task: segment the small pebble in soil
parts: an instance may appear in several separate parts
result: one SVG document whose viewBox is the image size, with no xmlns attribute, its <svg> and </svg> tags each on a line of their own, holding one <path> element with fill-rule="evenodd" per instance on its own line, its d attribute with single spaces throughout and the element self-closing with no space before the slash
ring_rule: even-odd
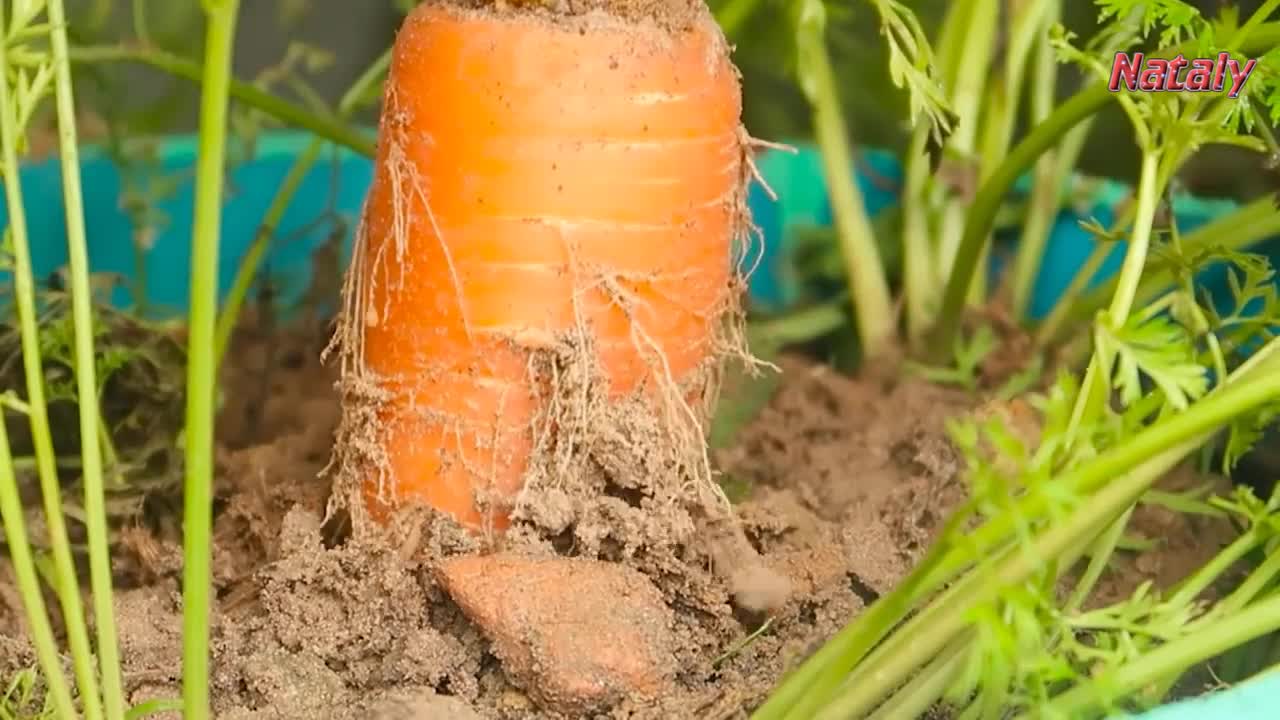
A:
<svg viewBox="0 0 1280 720">
<path fill-rule="evenodd" d="M 793 590 L 791 581 L 785 576 L 766 566 L 761 562 L 756 562 L 734 570 L 729 580 L 734 603 L 740 609 L 750 612 L 771 615 L 779 611 L 791 597 Z"/>
<path fill-rule="evenodd" d="M 625 699 L 655 698 L 669 688 L 675 663 L 672 632 L 673 616 L 656 587 L 641 573 L 621 565 L 580 558 L 528 557 L 505 553 L 486 556 L 468 556 L 449 559 L 439 565 L 436 574 L 441 585 L 468 618 L 486 635 L 510 680 L 546 709 L 579 718 Z"/>
</svg>

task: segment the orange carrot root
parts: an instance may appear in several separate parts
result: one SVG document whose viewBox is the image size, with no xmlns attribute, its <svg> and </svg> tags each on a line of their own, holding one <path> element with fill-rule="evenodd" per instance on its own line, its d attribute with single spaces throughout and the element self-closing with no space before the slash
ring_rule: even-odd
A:
<svg viewBox="0 0 1280 720">
<path fill-rule="evenodd" d="M 467 9 L 456 3 L 430 2 L 411 12 L 399 33 L 386 86 L 376 165 L 344 291 L 344 310 L 335 344 L 342 357 L 344 413 L 335 459 L 376 520 L 404 505 L 427 505 L 472 528 L 501 532 L 520 511 L 518 500 L 525 487 L 553 486 L 585 473 L 650 473 L 673 479 L 671 493 L 720 499 L 707 459 L 703 427 L 714 402 L 720 363 L 728 351 L 742 350 L 735 244 L 746 226 L 745 189 L 749 174 L 739 81 L 722 34 L 700 1 L 692 20 L 677 28 L 597 13 L 558 21 L 532 11 Z"/>
</svg>

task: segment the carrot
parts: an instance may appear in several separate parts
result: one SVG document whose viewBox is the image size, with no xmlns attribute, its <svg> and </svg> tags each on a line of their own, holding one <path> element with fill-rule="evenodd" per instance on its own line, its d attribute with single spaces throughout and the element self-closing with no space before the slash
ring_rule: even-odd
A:
<svg viewBox="0 0 1280 720">
<path fill-rule="evenodd" d="M 701 0 L 600 0 L 607 10 L 578 15 L 434 0 L 411 11 L 397 36 L 384 95 L 374 179 L 365 202 L 334 344 L 341 351 L 344 413 L 335 456 L 376 520 L 405 505 L 428 505 L 473 529 L 506 529 L 520 492 L 532 482 L 564 482 L 568 474 L 599 470 L 601 447 L 631 445 L 631 459 L 689 479 L 711 480 L 702 428 L 714 397 L 719 361 L 734 345 L 741 287 L 735 241 L 746 224 L 747 137 L 740 124 L 741 90 L 724 38 Z"/>
</svg>

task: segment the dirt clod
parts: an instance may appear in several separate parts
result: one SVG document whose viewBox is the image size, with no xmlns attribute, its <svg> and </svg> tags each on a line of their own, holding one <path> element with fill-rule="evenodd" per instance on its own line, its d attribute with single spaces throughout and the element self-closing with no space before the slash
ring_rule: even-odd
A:
<svg viewBox="0 0 1280 720">
<path fill-rule="evenodd" d="M 716 531 L 706 531 L 708 545 L 711 549 L 712 560 L 716 570 L 727 582 L 734 603 L 739 609 L 754 613 L 774 614 L 784 606 L 792 595 L 792 583 L 787 577 L 768 565 L 748 540 L 737 522 L 720 522 Z"/>
<path fill-rule="evenodd" d="M 674 620 L 660 593 L 644 575 L 620 565 L 577 558 L 535 558 L 502 554 L 456 558 L 443 562 L 436 573 L 442 585 L 461 609 L 489 638 L 509 677 L 546 707 L 576 717 L 627 698 L 652 697 L 668 687 L 674 667 L 671 630 Z"/>
</svg>

